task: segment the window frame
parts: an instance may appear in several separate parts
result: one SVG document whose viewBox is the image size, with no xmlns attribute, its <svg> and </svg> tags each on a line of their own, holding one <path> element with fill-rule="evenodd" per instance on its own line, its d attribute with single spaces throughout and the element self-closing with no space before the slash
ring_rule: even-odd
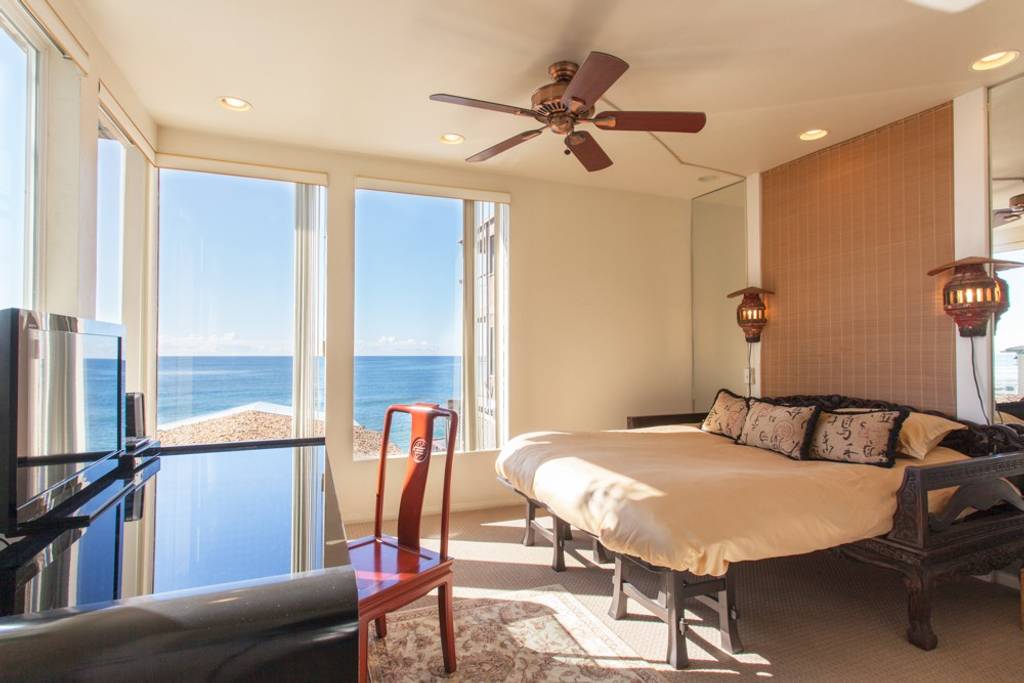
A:
<svg viewBox="0 0 1024 683">
<path fill-rule="evenodd" d="M 21 5 L 10 0 L 0 0 L 0 29 L 10 35 L 13 41 L 27 49 L 28 56 L 29 110 L 26 114 L 27 129 L 25 195 L 25 245 L 23 282 L 24 292 L 22 308 L 39 309 L 44 303 L 45 225 L 45 195 L 46 147 L 48 60 L 50 53 L 57 48 Z"/>
<path fill-rule="evenodd" d="M 509 230 L 512 196 L 504 192 L 452 187 L 368 177 L 356 177 L 353 192 L 353 205 L 355 190 L 369 190 L 409 195 L 419 195 L 463 200 L 462 279 L 462 323 L 460 433 L 457 453 L 467 453 L 497 450 L 509 439 L 509 335 Z M 477 434 L 477 384 L 476 380 L 477 350 L 476 294 L 477 220 L 478 204 L 491 203 L 494 207 L 495 231 L 494 268 L 495 303 L 493 310 L 495 351 L 490 359 L 495 365 L 493 395 L 495 415 L 495 445 L 481 447 Z M 353 460 L 367 459 L 353 451 Z"/>
</svg>

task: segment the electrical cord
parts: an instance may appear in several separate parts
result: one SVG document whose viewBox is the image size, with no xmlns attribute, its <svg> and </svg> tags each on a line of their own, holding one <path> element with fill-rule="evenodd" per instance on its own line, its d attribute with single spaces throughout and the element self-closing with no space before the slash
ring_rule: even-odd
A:
<svg viewBox="0 0 1024 683">
<path fill-rule="evenodd" d="M 750 398 L 752 393 L 752 382 L 753 378 L 752 373 L 752 343 L 748 342 L 747 375 L 747 398 Z"/>
<path fill-rule="evenodd" d="M 978 378 L 976 365 L 975 342 L 975 338 L 970 336 L 971 347 L 972 375 L 980 408 L 987 424 L 991 425 L 991 420 L 985 408 L 981 393 L 980 384 Z"/>
</svg>

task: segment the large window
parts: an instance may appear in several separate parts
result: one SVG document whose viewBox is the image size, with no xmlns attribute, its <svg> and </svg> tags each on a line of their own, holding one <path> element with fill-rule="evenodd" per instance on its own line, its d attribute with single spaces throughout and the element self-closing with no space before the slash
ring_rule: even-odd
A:
<svg viewBox="0 0 1024 683">
<path fill-rule="evenodd" d="M 0 112 L 0 252 L 3 256 L 3 266 L 0 270 L 0 308 L 34 306 L 35 176 L 36 94 L 38 52 L 4 12 L 4 5 L 0 4 Z"/>
<path fill-rule="evenodd" d="M 96 319 L 119 324 L 122 320 L 123 248 L 124 230 L 126 153 L 128 146 L 124 137 L 109 118 L 101 112 L 98 131 L 97 168 L 97 227 L 96 242 L 97 246 L 96 287 Z"/>
<path fill-rule="evenodd" d="M 489 202 L 361 189 L 356 191 L 354 413 L 354 457 L 377 457 L 380 449 L 385 409 L 392 404 L 430 402 L 455 409 L 461 417 L 460 447 L 465 450 L 493 448 L 500 443 L 504 428 L 505 308 L 508 205 Z M 392 428 L 390 453 L 397 455 L 408 449 L 409 421 L 397 418 Z"/>
<path fill-rule="evenodd" d="M 157 421 L 158 437 L 166 445 L 278 439 L 323 434 L 322 295 L 325 193 L 321 187 L 277 181 L 164 169 L 160 173 L 159 315 Z"/>
</svg>

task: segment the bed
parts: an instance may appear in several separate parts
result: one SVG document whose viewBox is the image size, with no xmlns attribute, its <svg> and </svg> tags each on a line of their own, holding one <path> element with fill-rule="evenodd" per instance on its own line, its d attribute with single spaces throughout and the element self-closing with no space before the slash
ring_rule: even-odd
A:
<svg viewBox="0 0 1024 683">
<path fill-rule="evenodd" d="M 903 572 L 910 596 L 910 641 L 927 650 L 938 643 L 930 625 L 930 594 L 936 582 L 966 573 L 982 573 L 1024 557 L 1024 502 L 1006 491 L 1004 477 L 1024 474 L 1024 430 L 1003 426 L 969 425 L 919 461 L 900 457 L 892 468 L 817 461 L 797 461 L 683 424 L 699 415 L 631 418 L 632 430 L 600 432 L 536 432 L 517 436 L 503 448 L 496 462 L 498 478 L 527 499 L 527 542 L 532 542 L 536 509 L 547 509 L 555 523 L 553 532 L 545 533 L 555 548 L 553 567 L 564 568 L 564 541 L 573 527 L 594 538 L 596 560 L 609 551 L 615 563 L 612 617 L 624 616 L 626 597 L 636 599 L 674 627 L 669 629 L 668 660 L 679 668 L 686 665 L 682 600 L 695 596 L 717 608 L 723 648 L 740 650 L 732 583 L 728 571 L 730 564 L 836 548 L 848 556 Z M 626 578 L 626 564 L 662 574 L 658 599 L 641 594 Z M 789 397 L 830 407 L 887 407 L 893 404 L 840 397 Z M 976 509 L 989 512 L 962 519 Z"/>
</svg>

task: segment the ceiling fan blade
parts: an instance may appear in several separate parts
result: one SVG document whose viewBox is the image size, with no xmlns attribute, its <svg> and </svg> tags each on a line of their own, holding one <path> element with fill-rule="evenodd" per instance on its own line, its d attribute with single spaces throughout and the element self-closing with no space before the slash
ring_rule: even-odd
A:
<svg viewBox="0 0 1024 683">
<path fill-rule="evenodd" d="M 534 112 L 530 110 L 503 104 L 496 103 L 453 95 L 447 94 L 433 94 L 429 98 L 434 101 L 442 102 L 484 109 L 497 112 L 523 116 L 534 117 Z"/>
<path fill-rule="evenodd" d="M 530 140 L 540 135 L 544 128 L 527 131 L 516 135 L 471 156 L 466 159 L 467 162 L 478 162 L 487 160 L 513 147 Z"/>
<path fill-rule="evenodd" d="M 666 132 L 697 133 L 703 129 L 707 120 L 706 114 L 702 112 L 663 112 L 641 111 L 604 111 L 589 119 L 598 127 L 607 130 Z"/>
<path fill-rule="evenodd" d="M 580 112 L 590 109 L 607 90 L 629 67 L 625 61 L 615 56 L 600 52 L 591 52 L 580 68 L 573 77 L 563 94 L 561 101 L 564 106 L 575 112 Z"/>
<path fill-rule="evenodd" d="M 601 170 L 612 165 L 612 161 L 589 132 L 577 131 L 566 136 L 565 141 L 566 146 L 589 172 Z"/>
</svg>

